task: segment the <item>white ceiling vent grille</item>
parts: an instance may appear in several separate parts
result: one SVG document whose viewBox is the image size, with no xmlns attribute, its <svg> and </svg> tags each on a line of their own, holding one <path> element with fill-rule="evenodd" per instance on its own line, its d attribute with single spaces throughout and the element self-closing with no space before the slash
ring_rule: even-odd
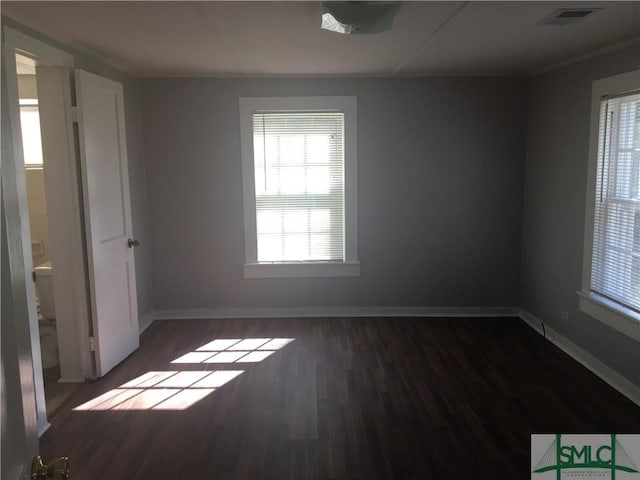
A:
<svg viewBox="0 0 640 480">
<path fill-rule="evenodd" d="M 569 25 L 578 23 L 591 16 L 601 8 L 563 8 L 555 11 L 550 15 L 538 22 L 538 25 Z"/>
</svg>

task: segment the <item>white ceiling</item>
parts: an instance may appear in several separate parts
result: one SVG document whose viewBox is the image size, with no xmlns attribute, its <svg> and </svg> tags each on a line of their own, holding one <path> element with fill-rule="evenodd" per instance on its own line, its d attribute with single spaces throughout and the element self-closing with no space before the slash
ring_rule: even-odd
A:
<svg viewBox="0 0 640 480">
<path fill-rule="evenodd" d="M 640 2 L 403 2 L 390 32 L 373 35 L 343 35 L 320 30 L 321 12 L 320 2 L 179 2 L 82 2 L 1 2 L 2 13 L 57 40 L 93 54 L 130 73 L 141 76 L 161 76 L 330 75 L 435 76 L 452 75 L 525 75 L 595 50 L 640 37 Z M 558 8 L 602 8 L 575 26 L 541 26 L 536 24 Z"/>
</svg>

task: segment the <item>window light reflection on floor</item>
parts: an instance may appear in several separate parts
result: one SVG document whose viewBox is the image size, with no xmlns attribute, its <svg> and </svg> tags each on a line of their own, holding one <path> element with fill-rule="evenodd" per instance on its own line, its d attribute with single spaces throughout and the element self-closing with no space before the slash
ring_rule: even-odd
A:
<svg viewBox="0 0 640 480">
<path fill-rule="evenodd" d="M 207 370 L 201 371 L 190 370 L 186 371 L 150 371 L 72 409 L 76 411 L 136 410 L 183 410 L 191 406 L 235 378 L 242 374 L 245 370 Z M 293 338 L 249 338 L 245 339 L 216 339 L 172 361 L 171 364 L 211 364 L 234 363 L 254 363 L 262 361 L 294 340 Z"/>
<path fill-rule="evenodd" d="M 189 352 L 172 361 L 173 364 L 186 363 L 253 363 L 262 361 L 294 340 L 293 338 L 250 338 L 246 339 L 216 339 L 198 348 L 194 351 Z"/>
<path fill-rule="evenodd" d="M 220 370 L 218 371 L 151 371 L 101 395 L 73 409 L 77 411 L 98 410 L 184 410 L 244 372 L 240 370 Z"/>
</svg>

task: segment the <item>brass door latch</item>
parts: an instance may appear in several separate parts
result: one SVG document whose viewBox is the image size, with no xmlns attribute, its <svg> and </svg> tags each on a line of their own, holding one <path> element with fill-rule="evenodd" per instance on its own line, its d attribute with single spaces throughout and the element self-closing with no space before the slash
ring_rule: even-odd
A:
<svg viewBox="0 0 640 480">
<path fill-rule="evenodd" d="M 46 480 L 50 479 L 59 480 L 69 480 L 69 461 L 68 457 L 60 457 L 56 459 L 49 465 L 45 465 L 42 460 L 41 456 L 35 456 L 32 461 L 31 480 Z"/>
</svg>

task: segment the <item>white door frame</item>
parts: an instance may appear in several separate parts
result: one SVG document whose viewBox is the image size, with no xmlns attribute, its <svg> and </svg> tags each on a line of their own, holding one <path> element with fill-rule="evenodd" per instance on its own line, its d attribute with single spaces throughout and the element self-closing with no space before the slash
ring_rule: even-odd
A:
<svg viewBox="0 0 640 480">
<path fill-rule="evenodd" d="M 27 478 L 31 457 L 38 453 L 38 419 L 36 401 L 34 391 L 34 373 L 31 358 L 31 344 L 26 297 L 23 278 L 25 274 L 21 238 L 22 231 L 20 221 L 13 157 L 13 138 L 11 127 L 9 106 L 7 102 L 2 102 L 2 162 L 0 173 L 2 184 L 2 237 L 0 241 L 2 249 L 2 320 L 2 387 L 7 389 L 10 385 L 19 390 L 2 391 L 2 438 L 11 438 L 9 449 L 9 458 L 2 458 L 2 475 L 11 478 Z M 3 68 L 1 72 L 0 86 L 2 98 L 7 98 L 7 71 Z M 5 422 L 5 415 L 11 416 L 22 415 L 13 422 Z M 2 63 L 8 51 L 3 48 L 1 52 Z"/>
<path fill-rule="evenodd" d="M 57 284 L 65 288 L 54 288 L 55 306 L 57 313 L 63 312 L 71 320 L 57 325 L 61 364 L 62 381 L 81 381 L 94 375 L 88 341 L 90 324 L 82 216 L 76 150 L 73 129 L 73 113 L 71 103 L 71 75 L 74 58 L 69 54 L 4 25 L 5 68 L 10 116 L 14 155 L 4 161 L 12 163 L 12 178 L 3 178 L 3 183 L 8 182 L 17 190 L 18 204 L 16 213 L 20 220 L 25 272 L 32 272 L 32 263 L 24 163 L 22 150 L 15 57 L 16 51 L 36 60 L 37 64 L 60 68 L 48 76 L 44 89 L 50 93 L 49 98 L 57 97 L 56 105 L 49 104 L 50 108 L 58 108 L 58 123 L 43 125 L 43 147 L 51 175 L 45 174 L 47 203 L 56 205 L 54 216 L 56 235 L 51 231 L 51 257 Z M 31 339 L 35 394 L 38 414 L 38 430 L 41 435 L 48 426 L 44 394 L 37 313 L 35 307 L 35 287 L 30 274 L 25 274 L 24 279 L 26 295 L 19 299 L 28 313 Z M 3 177 L 8 170 L 3 167 Z"/>
</svg>

